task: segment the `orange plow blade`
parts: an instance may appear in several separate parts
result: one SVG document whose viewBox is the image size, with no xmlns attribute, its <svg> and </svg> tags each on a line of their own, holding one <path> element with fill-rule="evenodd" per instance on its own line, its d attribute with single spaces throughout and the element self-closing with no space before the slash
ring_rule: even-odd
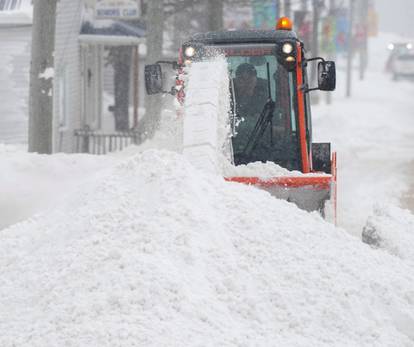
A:
<svg viewBox="0 0 414 347">
<path fill-rule="evenodd" d="M 328 217 L 328 205 L 330 210 L 329 213 L 329 219 L 335 222 L 336 218 L 336 181 L 334 175 L 316 175 L 309 176 L 291 176 L 275 177 L 267 179 L 262 179 L 258 177 L 227 177 L 225 181 L 236 182 L 255 186 L 268 192 L 275 197 L 295 203 L 300 208 L 309 211 L 319 211 L 323 217 Z"/>
</svg>

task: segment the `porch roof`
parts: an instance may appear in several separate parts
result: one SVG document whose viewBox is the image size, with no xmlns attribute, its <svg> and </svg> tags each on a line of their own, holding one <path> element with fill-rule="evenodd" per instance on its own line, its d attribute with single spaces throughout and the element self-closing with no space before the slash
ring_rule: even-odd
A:
<svg viewBox="0 0 414 347">
<path fill-rule="evenodd" d="M 146 33 L 145 27 L 137 21 L 131 22 L 130 23 L 121 21 L 109 20 L 100 20 L 93 23 L 89 22 L 83 23 L 80 34 L 83 35 L 91 35 L 108 36 L 112 37 L 116 36 L 141 38 L 145 37 Z"/>
</svg>

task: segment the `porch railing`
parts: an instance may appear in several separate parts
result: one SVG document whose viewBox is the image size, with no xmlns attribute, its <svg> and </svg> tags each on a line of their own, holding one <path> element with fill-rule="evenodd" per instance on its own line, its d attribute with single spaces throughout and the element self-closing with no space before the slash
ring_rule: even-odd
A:
<svg viewBox="0 0 414 347">
<path fill-rule="evenodd" d="M 83 153 L 96 154 L 98 155 L 121 150 L 130 145 L 141 143 L 141 135 L 137 131 L 133 130 L 121 132 L 107 133 L 85 129 L 79 129 L 74 131 L 75 141 L 75 151 L 78 153 Z"/>
<path fill-rule="evenodd" d="M 22 2 L 22 0 L 0 0 L 0 11 L 8 11 L 21 8 L 20 7 Z"/>
</svg>

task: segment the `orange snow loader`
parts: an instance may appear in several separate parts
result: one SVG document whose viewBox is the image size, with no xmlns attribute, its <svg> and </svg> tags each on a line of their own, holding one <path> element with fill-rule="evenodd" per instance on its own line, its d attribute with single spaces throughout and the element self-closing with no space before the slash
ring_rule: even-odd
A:
<svg viewBox="0 0 414 347">
<path fill-rule="evenodd" d="M 318 211 L 329 220 L 336 221 L 336 153 L 331 153 L 330 143 L 312 143 L 311 106 L 309 92 L 313 90 L 334 91 L 336 83 L 335 63 L 319 57 L 306 59 L 304 44 L 298 38 L 289 19 L 281 17 L 275 30 L 242 30 L 204 33 L 195 35 L 182 45 L 178 62 L 161 61 L 145 67 L 145 81 L 148 94 L 165 93 L 163 86 L 161 64 L 172 64 L 178 73 L 193 62 L 202 61 L 218 53 L 225 56 L 228 64 L 231 100 L 232 144 L 232 152 L 235 166 L 257 162 L 273 162 L 286 169 L 290 170 L 292 174 L 266 179 L 255 177 L 226 177 L 227 181 L 238 182 L 256 186 L 266 190 L 275 196 L 289 201 L 308 211 Z M 307 69 L 311 62 L 317 65 L 318 86 L 310 89 Z M 185 96 L 185 86 L 183 81 L 177 77 L 177 83 L 181 88 L 173 87 L 169 93 L 175 94 L 179 101 L 183 103 Z"/>
</svg>

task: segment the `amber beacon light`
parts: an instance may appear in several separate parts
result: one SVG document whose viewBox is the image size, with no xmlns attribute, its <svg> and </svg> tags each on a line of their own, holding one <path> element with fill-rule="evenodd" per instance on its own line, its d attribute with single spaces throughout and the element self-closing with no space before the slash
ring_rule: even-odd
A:
<svg viewBox="0 0 414 347">
<path fill-rule="evenodd" d="M 276 30 L 292 30 L 293 26 L 293 24 L 291 20 L 287 17 L 283 17 L 279 19 L 276 26 Z"/>
</svg>

